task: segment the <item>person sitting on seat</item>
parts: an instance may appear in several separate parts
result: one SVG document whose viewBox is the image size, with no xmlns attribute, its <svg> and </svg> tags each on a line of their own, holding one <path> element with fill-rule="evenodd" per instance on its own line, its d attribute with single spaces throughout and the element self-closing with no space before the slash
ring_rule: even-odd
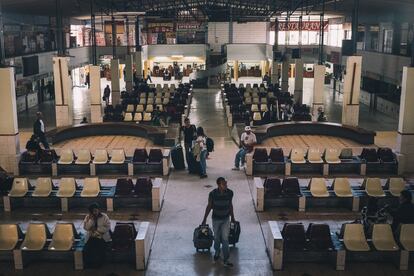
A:
<svg viewBox="0 0 414 276">
<path fill-rule="evenodd" d="M 394 231 L 398 228 L 399 224 L 410 224 L 414 223 L 414 205 L 412 202 L 412 195 L 410 191 L 409 190 L 405 190 L 401 192 L 399 200 L 400 202 L 398 208 L 389 211 L 393 219 L 392 227 Z"/>
<path fill-rule="evenodd" d="M 241 134 L 240 143 L 240 149 L 236 155 L 235 160 L 235 167 L 231 170 L 236 170 L 236 171 L 240 170 L 240 162 L 242 167 L 244 166 L 246 154 L 251 152 L 252 151 L 255 144 L 257 143 L 256 136 L 251 130 L 251 126 L 246 126 L 245 128 L 245 132 Z"/>
<path fill-rule="evenodd" d="M 82 122 L 81 120 L 80 124 L 87 124 L 88 122 L 86 117 L 83 117 Z"/>
<path fill-rule="evenodd" d="M 32 135 L 30 139 L 30 140 L 27 141 L 26 145 L 27 155 L 27 159 L 31 159 L 26 161 L 34 161 L 38 159 L 39 152 L 41 151 L 41 148 L 38 140 L 35 135 Z"/>
<path fill-rule="evenodd" d="M 267 72 L 263 77 L 263 82 L 270 83 L 271 81 L 270 77 L 269 76 Z"/>
<path fill-rule="evenodd" d="M 85 258 L 85 265 L 92 267 L 98 267 L 102 265 L 105 261 L 106 249 L 106 242 L 109 242 L 111 239 L 109 231 L 111 226 L 109 217 L 105 214 L 100 212 L 99 206 L 97 203 L 93 203 L 88 207 L 89 213 L 84 220 L 84 231 L 86 229 L 84 254 Z"/>
</svg>

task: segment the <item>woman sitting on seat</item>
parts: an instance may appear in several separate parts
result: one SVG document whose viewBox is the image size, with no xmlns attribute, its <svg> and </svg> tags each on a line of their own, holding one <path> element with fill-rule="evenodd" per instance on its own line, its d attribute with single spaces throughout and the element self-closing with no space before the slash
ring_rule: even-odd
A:
<svg viewBox="0 0 414 276">
<path fill-rule="evenodd" d="M 84 222 L 84 229 L 86 230 L 84 254 L 85 258 L 85 264 L 90 267 L 98 267 L 102 265 L 105 261 L 106 247 L 106 242 L 109 242 L 111 240 L 110 235 L 110 221 L 109 217 L 105 214 L 100 212 L 99 205 L 96 203 L 94 203 L 89 206 L 89 214 L 85 217 Z"/>
</svg>

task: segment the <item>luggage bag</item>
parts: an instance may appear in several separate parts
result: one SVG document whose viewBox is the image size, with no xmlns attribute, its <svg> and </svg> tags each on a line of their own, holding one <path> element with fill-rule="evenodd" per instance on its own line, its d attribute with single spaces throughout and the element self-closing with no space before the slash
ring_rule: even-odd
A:
<svg viewBox="0 0 414 276">
<path fill-rule="evenodd" d="M 171 157 L 173 165 L 176 170 L 181 170 L 185 169 L 184 157 L 183 150 L 182 146 L 179 144 L 172 148 L 171 153 Z"/>
<path fill-rule="evenodd" d="M 232 244 L 234 247 L 236 243 L 238 243 L 241 230 L 240 225 L 241 224 L 237 221 L 233 222 L 235 223 L 231 222 L 230 225 L 230 231 L 228 239 L 229 240 L 229 244 Z"/>
<path fill-rule="evenodd" d="M 201 225 L 196 228 L 195 229 L 193 235 L 193 242 L 197 252 L 199 252 L 199 250 L 206 250 L 210 251 L 211 245 L 212 247 L 214 237 L 213 234 L 212 229 L 207 225 Z"/>
</svg>

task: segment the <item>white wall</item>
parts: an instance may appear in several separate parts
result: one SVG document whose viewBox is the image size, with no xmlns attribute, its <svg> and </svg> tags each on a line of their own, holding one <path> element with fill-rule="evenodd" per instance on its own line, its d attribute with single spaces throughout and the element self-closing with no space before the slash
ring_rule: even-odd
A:
<svg viewBox="0 0 414 276">
<path fill-rule="evenodd" d="M 229 23 L 227 22 L 209 22 L 208 25 L 208 43 L 213 51 L 214 52 L 221 52 L 221 47 L 226 44 L 229 43 Z"/>
<path fill-rule="evenodd" d="M 147 45 L 143 47 L 143 54 L 144 58 L 151 59 L 155 57 L 169 57 L 173 55 L 177 55 L 190 56 L 198 57 L 205 60 L 206 58 L 207 44 L 180 44 L 178 45 Z"/>
<path fill-rule="evenodd" d="M 267 43 L 267 39 L 268 35 L 266 31 L 267 31 L 267 24 L 269 23 L 263 22 L 251 22 L 247 23 L 243 23 L 241 24 L 237 23 L 233 23 L 233 43 Z"/>
<path fill-rule="evenodd" d="M 269 47 L 265 44 L 228 44 L 226 48 L 227 48 L 227 59 L 230 60 L 253 61 L 267 60 L 269 58 L 267 48 Z"/>
</svg>

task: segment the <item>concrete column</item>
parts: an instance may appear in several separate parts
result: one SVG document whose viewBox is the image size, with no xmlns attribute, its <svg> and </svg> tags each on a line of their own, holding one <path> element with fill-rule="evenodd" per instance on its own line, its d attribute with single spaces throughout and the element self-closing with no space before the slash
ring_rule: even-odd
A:
<svg viewBox="0 0 414 276">
<path fill-rule="evenodd" d="M 56 116 L 56 125 L 59 129 L 59 127 L 69 126 L 73 124 L 72 109 L 72 81 L 70 76 L 68 67 L 69 59 L 68 57 L 53 57 L 53 68 L 54 78 L 55 94 Z"/>
<path fill-rule="evenodd" d="M 143 74 L 142 59 L 142 51 L 138 51 L 134 53 L 136 54 L 135 55 L 134 60 L 136 72 L 138 78 L 143 78 Z"/>
<path fill-rule="evenodd" d="M 301 59 L 296 59 L 295 62 L 295 83 L 294 98 L 295 102 L 302 104 L 303 102 L 303 60 Z"/>
<path fill-rule="evenodd" d="M 100 70 L 100 66 L 90 66 L 90 78 L 91 86 L 90 91 L 91 113 L 91 122 L 94 123 L 100 123 L 103 121 L 102 114 L 101 85 Z"/>
<path fill-rule="evenodd" d="M 111 62 L 111 91 L 112 105 L 114 106 L 120 103 L 120 85 L 119 66 L 119 59 L 112 59 Z"/>
<path fill-rule="evenodd" d="M 14 75 L 14 68 L 0 68 L 0 82 L 2 86 L 1 92 L 2 98 L 0 105 L 0 115 L 2 119 L 0 121 L 0 166 L 9 173 L 19 174 L 18 169 L 18 163 L 20 152 L 18 125 L 17 117 L 16 98 Z"/>
<path fill-rule="evenodd" d="M 279 84 L 279 71 L 278 73 L 279 67 L 278 69 L 279 64 L 274 58 L 272 62 L 272 63 L 271 80 L 272 84 Z"/>
<path fill-rule="evenodd" d="M 131 92 L 133 89 L 133 55 L 126 55 L 125 58 L 125 78 L 126 90 L 127 92 Z"/>
<path fill-rule="evenodd" d="M 358 126 L 359 118 L 359 112 L 360 90 L 361 76 L 362 56 L 351 56 L 347 58 L 346 73 L 344 81 L 343 101 L 342 118 L 342 124 L 352 126 Z"/>
<path fill-rule="evenodd" d="M 316 121 L 318 116 L 318 109 L 324 107 L 324 84 L 325 70 L 326 70 L 324 65 L 316 65 L 315 63 L 314 68 L 314 82 L 313 91 L 312 110 L 313 120 Z"/>
<path fill-rule="evenodd" d="M 234 77 L 235 81 L 238 81 L 239 75 L 239 64 L 237 60 L 235 60 L 234 63 Z"/>
<path fill-rule="evenodd" d="M 396 151 L 398 155 L 399 167 L 399 173 L 414 173 L 414 108 L 411 107 L 414 101 L 414 67 L 404 67 L 403 70 L 402 87 L 402 91 L 400 104 L 400 108 L 399 123 L 397 137 L 397 144 Z"/>
<path fill-rule="evenodd" d="M 289 83 L 288 85 L 289 79 L 289 70 L 290 64 L 288 55 L 285 55 L 282 65 L 282 74 L 281 79 L 282 77 L 281 89 L 283 92 L 287 92 L 288 91 Z"/>
</svg>

